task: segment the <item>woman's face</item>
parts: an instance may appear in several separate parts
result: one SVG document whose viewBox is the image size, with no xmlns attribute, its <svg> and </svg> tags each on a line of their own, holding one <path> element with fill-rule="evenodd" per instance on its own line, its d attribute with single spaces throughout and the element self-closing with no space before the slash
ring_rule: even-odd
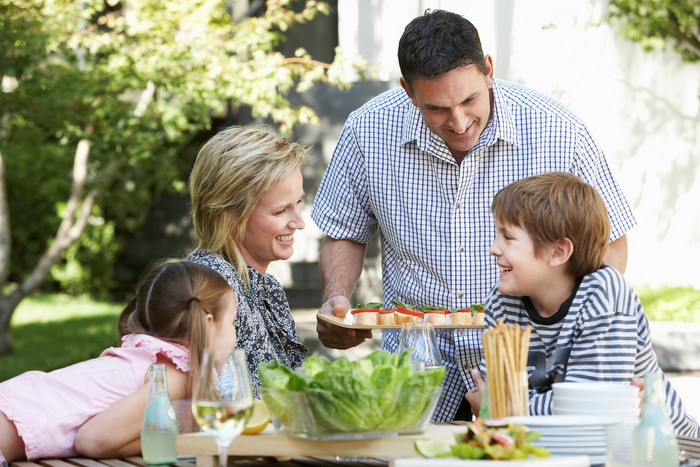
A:
<svg viewBox="0 0 700 467">
<path fill-rule="evenodd" d="M 280 180 L 263 193 L 262 197 L 254 209 L 249 219 L 241 242 L 239 246 L 246 264 L 256 269 L 259 273 L 264 274 L 271 261 L 289 259 L 293 253 L 294 231 L 305 228 L 305 223 L 301 215 L 300 205 L 304 194 L 303 189 L 303 180 L 301 172 L 298 168 L 289 176 Z"/>
</svg>

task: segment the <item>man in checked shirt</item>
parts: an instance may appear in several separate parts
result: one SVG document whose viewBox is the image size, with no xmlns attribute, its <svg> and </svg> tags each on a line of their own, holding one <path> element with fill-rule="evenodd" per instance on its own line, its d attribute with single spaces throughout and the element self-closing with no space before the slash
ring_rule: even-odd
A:
<svg viewBox="0 0 700 467">
<path fill-rule="evenodd" d="M 382 248 L 382 274 L 384 303 L 396 300 L 411 304 L 464 308 L 483 301 L 498 279 L 498 266 L 488 253 L 495 231 L 490 209 L 492 198 L 503 187 L 522 178 L 542 172 L 557 171 L 571 172 L 596 188 L 603 198 L 612 227 L 605 262 L 624 272 L 627 260 L 626 234 L 637 222 L 600 149 L 581 120 L 553 98 L 516 84 L 494 78 L 493 58 L 483 54 L 477 29 L 463 16 L 437 9 L 410 21 L 400 40 L 397 54 L 402 74 L 401 87 L 382 93 L 349 115 L 313 204 L 312 219 L 326 235 L 321 249 L 320 263 L 324 300 L 320 313 L 344 317 L 349 309 L 351 296 L 362 271 L 368 241 L 378 232 Z M 438 422 L 472 418 L 464 394 L 475 385 L 469 370 L 478 366 L 482 353 L 480 330 L 439 330 L 438 341 L 447 370 L 443 385 L 443 392 L 432 420 Z M 319 320 L 316 331 L 326 347 L 348 349 L 372 336 L 369 331 L 352 331 Z M 398 332 L 382 332 L 382 349 L 396 351 Z"/>
</svg>

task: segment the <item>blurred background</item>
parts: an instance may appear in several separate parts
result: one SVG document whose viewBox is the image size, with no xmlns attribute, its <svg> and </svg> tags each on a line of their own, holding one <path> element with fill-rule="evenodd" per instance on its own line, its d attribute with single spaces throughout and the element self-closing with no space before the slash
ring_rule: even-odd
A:
<svg viewBox="0 0 700 467">
<path fill-rule="evenodd" d="M 269 271 L 284 285 L 304 336 L 319 353 L 328 352 L 314 340 L 313 315 L 321 302 L 317 259 L 322 236 L 309 217 L 313 198 L 347 115 L 377 94 L 400 84 L 396 45 L 405 25 L 428 8 L 446 9 L 465 15 L 480 31 L 484 51 L 494 57 L 496 77 L 517 82 L 555 96 L 585 121 L 605 152 L 637 218 L 638 226 L 629 233 L 629 259 L 626 277 L 642 297 L 646 312 L 655 322 L 655 346 L 667 369 L 677 372 L 700 370 L 697 344 L 700 277 L 694 270 L 700 261 L 700 42 L 698 1 L 604 0 L 333 0 L 322 2 L 295 0 L 172 0 L 163 3 L 138 0 L 85 0 L 77 10 L 72 1 L 0 0 L 0 76 L 0 258 L 2 293 L 0 297 L 0 380 L 30 368 L 50 369 L 93 355 L 116 342 L 115 319 L 145 267 L 159 258 L 185 255 L 192 247 L 186 180 L 199 147 L 219 129 L 234 124 L 265 122 L 312 146 L 312 162 L 304 169 L 306 229 L 297 233 L 291 261 L 273 263 Z M 376 241 L 370 247 L 365 269 L 353 299 L 358 302 L 381 299 L 379 247 Z"/>
</svg>

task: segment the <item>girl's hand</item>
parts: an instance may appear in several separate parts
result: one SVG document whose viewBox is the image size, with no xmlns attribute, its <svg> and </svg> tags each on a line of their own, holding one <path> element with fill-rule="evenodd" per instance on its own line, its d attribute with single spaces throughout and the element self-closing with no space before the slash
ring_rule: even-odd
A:
<svg viewBox="0 0 700 467">
<path fill-rule="evenodd" d="M 473 416 L 478 416 L 480 409 L 484 391 L 485 387 L 485 382 L 483 377 L 478 369 L 472 369 L 471 374 L 474 381 L 478 386 L 469 390 L 464 396 L 467 401 L 470 405 Z"/>
</svg>

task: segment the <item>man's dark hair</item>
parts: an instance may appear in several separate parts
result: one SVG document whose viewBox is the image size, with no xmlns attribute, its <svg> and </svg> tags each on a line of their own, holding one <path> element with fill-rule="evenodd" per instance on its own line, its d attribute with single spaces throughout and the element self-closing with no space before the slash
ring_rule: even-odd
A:
<svg viewBox="0 0 700 467">
<path fill-rule="evenodd" d="M 458 67 L 473 64 L 477 66 L 482 73 L 486 73 L 484 56 L 478 32 L 474 25 L 463 16 L 444 10 L 426 10 L 425 14 L 414 19 L 407 25 L 399 41 L 398 54 L 399 65 L 403 77 L 410 87 L 413 79 L 424 78 L 430 79 L 444 74 Z"/>
</svg>

